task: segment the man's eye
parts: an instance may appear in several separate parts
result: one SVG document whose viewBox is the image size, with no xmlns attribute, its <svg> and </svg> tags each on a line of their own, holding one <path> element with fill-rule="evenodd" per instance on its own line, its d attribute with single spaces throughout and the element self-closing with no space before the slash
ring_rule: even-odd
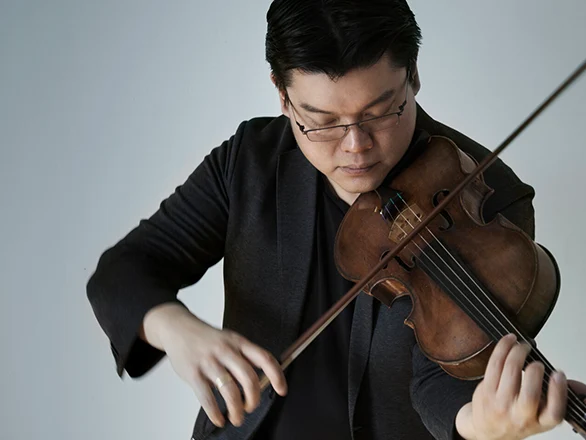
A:
<svg viewBox="0 0 586 440">
<path fill-rule="evenodd" d="M 323 128 L 328 127 L 334 125 L 334 121 L 327 121 L 329 122 L 321 123 L 316 123 L 316 126 L 319 128 Z"/>
<path fill-rule="evenodd" d="M 368 113 L 363 116 L 364 119 L 368 119 L 382 116 L 390 112 L 391 112 L 392 106 L 392 105 L 382 110 L 384 111 L 370 112 Z"/>
</svg>

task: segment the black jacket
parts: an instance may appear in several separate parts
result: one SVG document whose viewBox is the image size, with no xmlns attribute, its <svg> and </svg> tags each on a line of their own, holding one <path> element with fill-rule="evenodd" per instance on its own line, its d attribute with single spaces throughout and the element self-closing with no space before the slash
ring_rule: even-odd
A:
<svg viewBox="0 0 586 440">
<path fill-rule="evenodd" d="M 178 291 L 197 282 L 209 267 L 224 259 L 225 307 L 223 326 L 239 333 L 278 356 L 296 339 L 308 277 L 314 233 L 318 171 L 307 161 L 296 144 L 287 117 L 257 118 L 242 123 L 231 138 L 212 151 L 181 186 L 160 205 L 160 209 L 148 220 L 144 220 L 116 245 L 104 252 L 87 286 L 87 293 L 97 319 L 110 341 L 119 376 L 125 369 L 132 378 L 143 375 L 165 355 L 137 338 L 137 331 L 146 312 L 158 304 L 177 300 Z M 407 299 L 397 301 L 391 310 L 366 295 L 360 295 L 356 300 L 349 355 L 348 410 L 355 439 L 455 439 L 454 419 L 459 408 L 470 400 L 475 383 L 453 379 L 423 356 L 415 343 L 412 331 L 402 323 L 411 306 Z M 497 191 L 483 206 L 486 221 L 499 212 L 534 237 L 533 189 L 522 181 L 499 159 L 484 174 L 486 183 Z M 275 393 L 264 393 L 259 409 L 245 418 L 244 426 L 216 430 L 201 410 L 197 419 L 193 439 L 248 439 L 269 409 Z M 417 128 L 449 137 L 465 152 L 480 161 L 489 151 L 460 133 L 432 119 L 418 105 Z"/>
</svg>

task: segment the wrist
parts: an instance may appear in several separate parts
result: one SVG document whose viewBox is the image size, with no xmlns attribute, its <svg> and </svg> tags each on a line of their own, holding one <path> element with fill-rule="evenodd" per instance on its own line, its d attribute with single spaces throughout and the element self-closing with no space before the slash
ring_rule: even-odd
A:
<svg viewBox="0 0 586 440">
<path fill-rule="evenodd" d="M 171 337 L 172 329 L 175 323 L 179 322 L 185 315 L 189 315 L 193 318 L 191 312 L 182 304 L 175 302 L 171 302 L 161 304 L 152 308 L 146 313 L 138 335 L 149 344 L 158 349 L 164 351 L 165 341 Z"/>
</svg>

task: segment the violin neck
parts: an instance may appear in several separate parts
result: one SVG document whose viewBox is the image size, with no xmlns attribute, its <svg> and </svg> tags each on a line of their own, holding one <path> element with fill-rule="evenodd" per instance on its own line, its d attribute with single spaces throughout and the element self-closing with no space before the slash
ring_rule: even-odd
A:
<svg viewBox="0 0 586 440">
<path fill-rule="evenodd" d="M 575 432 L 586 439 L 586 405 L 581 397 L 577 396 L 568 386 L 568 394 L 566 412 L 564 418 L 572 427 Z M 532 343 L 532 349 L 525 364 L 525 367 L 532 362 L 537 361 L 541 362 L 545 367 L 543 380 L 542 383 L 542 396 L 546 399 L 549 386 L 549 383 L 555 371 L 555 369 L 545 356 L 538 350 L 534 343 Z"/>
</svg>

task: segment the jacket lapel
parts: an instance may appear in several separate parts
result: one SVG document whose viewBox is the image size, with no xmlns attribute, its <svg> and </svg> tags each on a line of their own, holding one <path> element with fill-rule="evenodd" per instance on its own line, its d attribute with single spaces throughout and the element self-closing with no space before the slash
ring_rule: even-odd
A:
<svg viewBox="0 0 586 440">
<path fill-rule="evenodd" d="M 301 315 L 308 284 L 314 241 L 317 198 L 317 184 L 318 172 L 305 157 L 299 149 L 295 148 L 280 155 L 278 163 L 277 180 L 277 241 L 281 284 L 280 289 L 283 295 L 284 302 L 282 313 L 279 347 L 284 350 L 297 338 L 301 321 Z"/>
<path fill-rule="evenodd" d="M 296 147 L 281 154 L 278 161 L 277 182 L 277 240 L 281 286 L 285 302 L 282 311 L 279 348 L 284 351 L 298 336 L 302 310 L 307 291 L 314 242 L 317 201 L 317 184 L 318 172 L 305 157 L 297 146 Z M 356 300 L 350 339 L 348 373 L 348 405 L 351 427 L 353 427 L 353 419 L 362 380 L 369 358 L 373 328 L 375 300 L 369 295 L 361 293 Z M 417 126 L 425 130 L 434 128 L 434 121 L 417 104 Z"/>
<path fill-rule="evenodd" d="M 370 351 L 372 336 L 374 316 L 374 297 L 361 292 L 356 299 L 350 338 L 348 365 L 348 406 L 350 425 L 353 431 L 354 426 L 353 419 L 362 380 L 368 361 Z"/>
<path fill-rule="evenodd" d="M 353 421 L 360 389 L 370 354 L 372 337 L 372 333 L 374 328 L 376 301 L 372 296 L 362 293 L 356 299 L 356 301 L 350 339 L 348 373 L 348 408 L 350 420 L 350 425 L 353 432 L 354 428 Z M 416 124 L 417 128 L 426 131 L 435 129 L 435 121 L 417 104 L 417 120 Z"/>
</svg>

